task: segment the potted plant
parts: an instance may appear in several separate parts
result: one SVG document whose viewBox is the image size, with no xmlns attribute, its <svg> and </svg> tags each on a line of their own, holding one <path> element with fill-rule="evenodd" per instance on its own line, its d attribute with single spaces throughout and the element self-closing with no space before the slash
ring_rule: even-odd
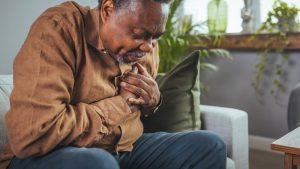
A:
<svg viewBox="0 0 300 169">
<path fill-rule="evenodd" d="M 205 34 L 201 34 L 199 30 L 205 26 L 205 23 L 199 24 L 193 24 L 191 15 L 177 15 L 176 10 L 177 12 L 178 7 L 182 4 L 184 0 L 174 0 L 171 6 L 166 27 L 166 33 L 162 36 L 158 42 L 159 46 L 160 62 L 159 72 L 164 73 L 170 70 L 178 63 L 182 60 L 184 56 L 191 52 L 191 44 L 207 43 L 207 38 L 215 43 L 216 39 L 211 39 L 209 35 Z M 201 49 L 200 52 L 200 61 L 201 59 L 200 68 L 202 70 L 217 70 L 216 66 L 208 62 L 209 58 L 214 57 L 225 57 L 230 58 L 229 52 L 225 50 L 221 49 Z M 201 83 L 200 85 L 202 90 L 206 91 L 206 86 Z"/>
<path fill-rule="evenodd" d="M 262 23 L 262 25 L 258 31 L 258 33 L 265 31 L 268 32 L 297 32 L 298 30 L 296 18 L 298 14 L 299 10 L 295 5 L 290 5 L 280 0 L 275 0 L 271 11 L 269 11 L 267 15 L 267 19 Z"/>
<path fill-rule="evenodd" d="M 290 43 L 286 33 L 299 31 L 299 22 L 296 18 L 300 10 L 294 6 L 280 0 L 275 0 L 271 11 L 269 11 L 266 20 L 262 24 L 262 25 L 251 39 L 251 40 L 255 39 L 258 34 L 263 33 L 272 33 L 271 37 L 266 41 L 264 43 L 263 50 L 260 55 L 258 63 L 256 65 L 255 77 L 252 83 L 252 85 L 257 93 L 261 95 L 265 94 L 265 89 L 270 88 L 269 92 L 276 96 L 278 92 L 282 92 L 286 91 L 286 87 L 282 81 L 287 79 L 287 72 L 285 68 L 287 63 L 289 62 L 289 56 L 285 49 Z M 274 50 L 278 55 L 270 55 L 274 41 L 278 42 L 280 47 Z"/>
</svg>

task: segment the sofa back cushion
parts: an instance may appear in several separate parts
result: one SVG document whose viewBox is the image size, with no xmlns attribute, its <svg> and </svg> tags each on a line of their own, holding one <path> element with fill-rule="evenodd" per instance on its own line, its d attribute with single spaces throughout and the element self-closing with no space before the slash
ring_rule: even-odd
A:
<svg viewBox="0 0 300 169">
<path fill-rule="evenodd" d="M 0 75 L 0 152 L 3 148 L 4 144 L 7 144 L 8 142 L 7 134 L 6 130 L 4 116 L 5 118 L 5 113 L 9 110 L 10 106 L 9 97 L 11 93 L 13 86 L 13 76 L 11 75 Z"/>
<path fill-rule="evenodd" d="M 161 131 L 174 132 L 190 130 L 199 130 L 201 122 L 200 121 L 200 84 L 199 76 L 200 70 L 200 55 L 199 51 L 195 51 L 189 55 L 177 65 L 169 72 L 162 77 L 158 76 L 156 80 L 160 89 L 163 99 L 162 105 L 160 106 L 155 115 L 150 117 L 142 118 L 144 125 L 144 132 L 154 132 Z"/>
</svg>

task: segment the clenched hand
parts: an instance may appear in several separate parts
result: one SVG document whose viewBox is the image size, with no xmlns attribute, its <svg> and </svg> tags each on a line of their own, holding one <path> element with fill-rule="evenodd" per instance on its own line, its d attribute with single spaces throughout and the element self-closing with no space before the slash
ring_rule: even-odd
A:
<svg viewBox="0 0 300 169">
<path fill-rule="evenodd" d="M 145 67 L 138 63 L 137 63 L 133 66 L 136 66 L 138 70 L 138 73 L 128 72 L 122 80 L 121 85 L 122 89 L 124 89 L 136 95 L 136 98 L 132 97 L 128 99 L 129 103 L 133 105 L 138 105 L 144 108 L 152 110 L 150 109 L 155 109 L 159 103 L 160 99 L 160 92 L 157 83 L 147 71 Z"/>
</svg>

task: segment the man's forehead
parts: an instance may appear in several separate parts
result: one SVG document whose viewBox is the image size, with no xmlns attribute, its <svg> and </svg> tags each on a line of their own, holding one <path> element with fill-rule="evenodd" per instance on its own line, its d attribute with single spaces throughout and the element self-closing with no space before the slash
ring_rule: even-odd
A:
<svg viewBox="0 0 300 169">
<path fill-rule="evenodd" d="M 161 36 L 163 33 L 164 35 L 165 29 L 164 25 L 160 26 L 156 26 L 156 25 L 151 28 L 147 27 L 145 27 L 142 25 L 138 25 L 138 26 L 134 28 L 139 29 L 140 29 L 149 33 L 152 35 L 157 36 Z"/>
<path fill-rule="evenodd" d="M 124 0 L 128 2 L 122 2 L 125 3 L 122 9 L 124 9 L 135 13 L 136 12 L 141 12 L 138 10 L 143 9 L 143 11 L 146 11 L 150 10 L 157 8 L 155 9 L 160 9 L 164 11 L 168 10 L 169 6 L 169 4 L 165 3 L 158 2 L 154 0 Z"/>
<path fill-rule="evenodd" d="M 148 31 L 149 32 L 158 32 L 156 31 L 163 32 L 164 30 L 164 25 L 167 19 L 169 7 L 169 4 L 159 3 L 152 0 L 132 0 L 135 1 L 131 3 L 128 7 L 129 10 L 123 11 L 128 14 L 127 15 L 131 16 L 126 18 L 132 21 L 132 22 L 136 21 L 137 26 Z M 145 1 L 145 3 L 141 2 Z"/>
</svg>

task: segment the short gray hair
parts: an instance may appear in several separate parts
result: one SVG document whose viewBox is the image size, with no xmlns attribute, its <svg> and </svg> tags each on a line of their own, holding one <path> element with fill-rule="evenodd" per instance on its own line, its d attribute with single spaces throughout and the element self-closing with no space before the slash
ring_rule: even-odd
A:
<svg viewBox="0 0 300 169">
<path fill-rule="evenodd" d="M 129 2 L 132 0 L 113 0 L 113 2 L 117 8 L 122 7 L 127 4 L 131 4 L 127 2 Z M 160 3 L 164 3 L 168 4 L 172 2 L 174 0 L 153 0 L 156 2 Z M 101 8 L 102 0 L 98 0 L 99 8 Z"/>
</svg>

